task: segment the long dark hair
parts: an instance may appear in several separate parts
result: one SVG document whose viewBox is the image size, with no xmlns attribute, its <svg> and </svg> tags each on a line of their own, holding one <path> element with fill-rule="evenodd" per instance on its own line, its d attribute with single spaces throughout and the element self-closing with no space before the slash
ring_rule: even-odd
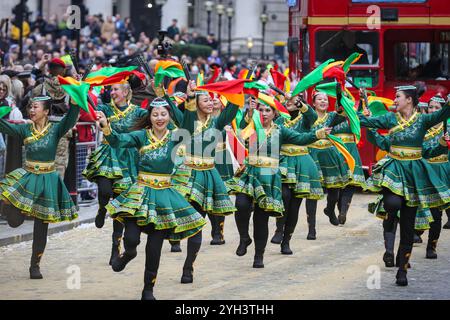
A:
<svg viewBox="0 0 450 320">
<path fill-rule="evenodd" d="M 151 113 L 154 107 L 150 107 L 149 110 L 148 114 L 144 117 L 143 117 L 136 121 L 134 125 L 131 129 L 131 131 L 135 131 L 145 129 L 150 129 L 152 128 L 151 117 Z M 166 106 L 162 106 L 168 111 L 170 119 L 173 119 L 173 117 L 171 109 L 169 105 L 164 105 Z"/>
</svg>

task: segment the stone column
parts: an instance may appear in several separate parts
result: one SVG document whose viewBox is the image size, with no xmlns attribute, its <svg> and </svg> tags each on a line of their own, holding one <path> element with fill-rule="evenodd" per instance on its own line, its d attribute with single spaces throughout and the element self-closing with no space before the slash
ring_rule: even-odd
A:
<svg viewBox="0 0 450 320">
<path fill-rule="evenodd" d="M 94 15 L 102 13 L 105 18 L 112 15 L 113 11 L 113 5 L 112 0 L 85 0 L 85 3 L 86 7 L 89 11 L 89 15 Z M 124 18 L 122 15 L 120 17 Z"/>
<path fill-rule="evenodd" d="M 172 19 L 178 19 L 178 26 L 181 32 L 182 28 L 188 27 L 188 0 L 168 0 L 166 4 L 162 8 L 162 12 L 161 29 L 166 30 L 172 23 Z"/>
<path fill-rule="evenodd" d="M 245 53 L 247 49 L 247 40 L 249 37 L 253 38 L 254 46 L 252 50 L 255 56 L 257 47 L 260 45 L 260 40 L 262 37 L 262 33 L 261 24 L 259 18 L 262 8 L 261 1 L 255 0 L 247 0 L 243 1 L 234 1 L 235 15 L 233 18 L 233 25 L 232 36 L 233 42 L 232 46 L 233 50 L 238 50 Z"/>
</svg>

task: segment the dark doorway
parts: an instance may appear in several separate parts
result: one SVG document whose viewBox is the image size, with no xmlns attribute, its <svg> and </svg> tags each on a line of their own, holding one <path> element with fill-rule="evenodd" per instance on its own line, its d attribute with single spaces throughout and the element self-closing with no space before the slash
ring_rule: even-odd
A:
<svg viewBox="0 0 450 320">
<path fill-rule="evenodd" d="M 130 9 L 130 17 L 132 17 L 132 22 L 135 27 L 138 34 L 145 31 L 145 34 L 151 38 L 157 37 L 157 33 L 160 28 L 160 15 L 158 11 L 159 9 L 154 0 L 142 0 L 140 1 L 130 1 L 131 8 Z M 152 8 L 149 8 L 149 3 L 152 3 Z"/>
</svg>

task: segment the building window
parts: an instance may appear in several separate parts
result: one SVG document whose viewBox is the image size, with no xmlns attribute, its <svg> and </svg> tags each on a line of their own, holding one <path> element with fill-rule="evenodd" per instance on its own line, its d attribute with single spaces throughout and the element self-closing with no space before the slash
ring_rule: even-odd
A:
<svg viewBox="0 0 450 320">
<path fill-rule="evenodd" d="M 188 0 L 188 27 L 190 28 L 194 28 L 195 26 L 195 9 L 196 1 L 194 0 Z"/>
</svg>

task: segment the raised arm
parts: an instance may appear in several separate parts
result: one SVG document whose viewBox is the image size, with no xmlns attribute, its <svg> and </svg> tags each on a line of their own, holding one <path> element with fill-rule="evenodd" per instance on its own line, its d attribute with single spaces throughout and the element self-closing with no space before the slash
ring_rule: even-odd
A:
<svg viewBox="0 0 450 320">
<path fill-rule="evenodd" d="M 312 143 L 319 139 L 316 137 L 316 132 L 300 133 L 282 126 L 278 128 L 280 128 L 281 138 L 281 144 L 307 145 Z"/>
<path fill-rule="evenodd" d="M 221 130 L 227 125 L 229 125 L 236 116 L 237 113 L 240 107 L 236 105 L 229 102 L 217 119 L 216 125 L 216 129 Z"/>
<path fill-rule="evenodd" d="M 134 147 L 140 149 L 143 145 L 143 137 L 146 133 L 145 130 L 134 131 L 130 133 L 124 133 L 120 134 L 108 126 L 102 128 L 106 140 L 107 140 L 111 147 L 116 148 L 132 148 Z"/>
<path fill-rule="evenodd" d="M 302 102 L 302 107 L 301 105 L 300 111 L 303 115 L 303 120 L 301 126 L 302 130 L 310 130 L 313 124 L 317 121 L 318 117 L 317 114 L 313 108 L 307 104 L 306 104 Z"/>
<path fill-rule="evenodd" d="M 76 105 L 71 103 L 68 112 L 61 120 L 57 125 L 58 125 L 58 136 L 61 137 L 65 135 L 68 131 L 74 127 L 78 119 L 78 118 L 80 111 L 80 107 Z"/>
<path fill-rule="evenodd" d="M 447 102 L 442 109 L 439 110 L 430 114 L 424 114 L 422 115 L 424 119 L 426 129 L 428 129 L 440 123 L 441 122 L 446 121 L 449 117 L 450 119 L 450 102 Z"/>
<path fill-rule="evenodd" d="M 177 127 L 181 127 L 183 123 L 184 118 L 184 114 L 183 113 L 173 102 L 167 94 L 165 94 L 164 97 L 167 102 L 169 105 L 172 111 L 173 116 L 173 120 L 175 124 Z"/>
<path fill-rule="evenodd" d="M 12 124 L 7 121 L 3 119 L 0 119 L 0 132 L 3 133 L 13 136 L 24 138 L 25 138 L 26 133 L 25 132 L 26 127 L 30 124 Z"/>
<path fill-rule="evenodd" d="M 361 113 L 357 113 L 358 117 L 359 117 L 361 126 L 368 128 L 385 129 L 389 129 L 393 127 L 394 126 L 392 122 L 392 117 L 396 116 L 392 113 L 390 112 L 380 116 L 370 117 L 365 116 Z"/>
</svg>

